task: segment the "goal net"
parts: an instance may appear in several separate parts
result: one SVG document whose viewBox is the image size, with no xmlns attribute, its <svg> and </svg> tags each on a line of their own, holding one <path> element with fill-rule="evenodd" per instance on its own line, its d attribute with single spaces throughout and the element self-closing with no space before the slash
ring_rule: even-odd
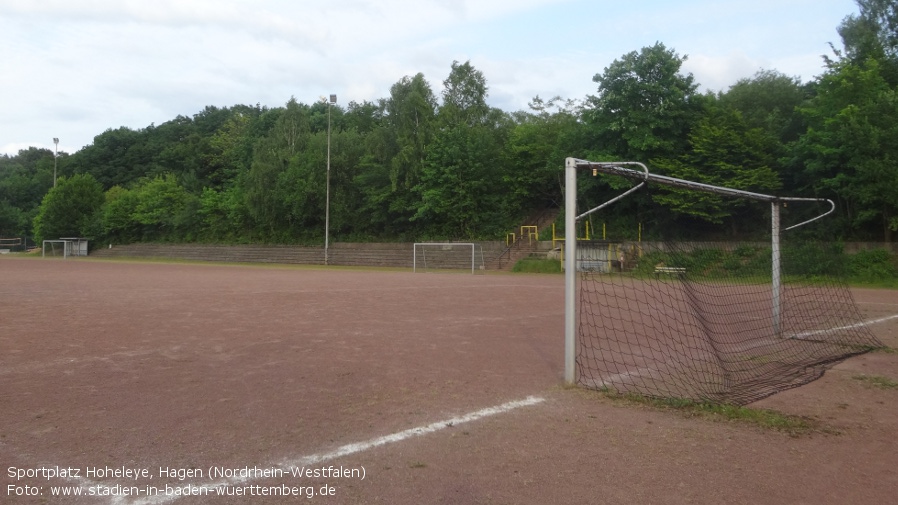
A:
<svg viewBox="0 0 898 505">
<path fill-rule="evenodd" d="M 483 255 L 482 246 L 472 243 L 439 242 L 413 243 L 413 272 L 451 271 L 466 271 L 472 273 L 483 272 L 485 267 Z"/>
<path fill-rule="evenodd" d="M 864 324 L 848 288 L 840 279 L 845 260 L 839 248 L 830 244 L 790 241 L 788 231 L 780 241 L 779 217 L 783 199 L 771 197 L 771 225 L 770 241 L 746 243 L 702 243 L 667 240 L 656 242 L 592 242 L 566 243 L 566 331 L 572 329 L 567 346 L 566 378 L 583 386 L 653 397 L 679 398 L 720 403 L 744 404 L 819 378 L 832 364 L 882 345 Z M 652 179 L 648 171 L 626 174 L 617 164 L 606 172 L 642 179 L 641 183 L 676 184 L 667 178 Z M 764 200 L 760 195 L 719 188 L 724 195 Z M 602 170 L 603 165 L 574 160 L 574 170 L 586 168 Z M 695 187 L 700 191 L 716 191 L 710 187 Z"/>
<path fill-rule="evenodd" d="M 42 243 L 42 257 L 63 258 L 67 258 L 73 255 L 74 249 L 72 241 L 62 240 L 44 240 Z"/>
<path fill-rule="evenodd" d="M 59 257 L 66 258 L 74 256 L 87 256 L 88 252 L 88 240 L 84 238 L 64 238 L 66 237 L 55 240 L 44 240 L 42 244 L 42 257 Z"/>
</svg>

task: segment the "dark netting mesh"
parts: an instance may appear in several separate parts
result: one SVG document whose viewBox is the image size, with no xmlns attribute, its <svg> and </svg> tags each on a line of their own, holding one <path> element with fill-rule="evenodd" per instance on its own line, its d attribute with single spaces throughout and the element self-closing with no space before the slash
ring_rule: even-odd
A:
<svg viewBox="0 0 898 505">
<path fill-rule="evenodd" d="M 782 246 L 782 281 L 779 310 L 775 310 L 770 244 L 757 243 L 623 242 L 580 241 L 578 245 L 579 295 L 578 380 L 583 386 L 654 397 L 680 398 L 721 403 L 745 404 L 819 378 L 827 368 L 845 358 L 882 346 L 861 319 L 850 292 L 838 275 L 844 260 L 838 247 L 813 243 Z"/>
</svg>

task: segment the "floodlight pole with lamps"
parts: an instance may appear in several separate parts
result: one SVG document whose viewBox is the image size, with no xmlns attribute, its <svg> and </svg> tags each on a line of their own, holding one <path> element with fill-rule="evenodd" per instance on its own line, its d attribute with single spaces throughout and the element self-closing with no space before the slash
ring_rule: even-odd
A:
<svg viewBox="0 0 898 505">
<path fill-rule="evenodd" d="M 56 188 L 57 170 L 58 147 L 59 138 L 53 138 L 54 146 L 55 144 L 54 159 L 54 166 L 53 183 L 53 187 Z"/>
<path fill-rule="evenodd" d="M 329 188 L 330 184 L 330 156 L 331 134 L 331 111 L 332 105 L 336 103 L 337 98 L 336 94 L 331 94 L 327 103 L 328 111 L 328 124 L 327 147 L 327 158 L 326 181 L 326 208 L 325 231 L 325 237 L 324 264 L 328 266 L 329 238 L 329 208 L 330 192 Z"/>
</svg>

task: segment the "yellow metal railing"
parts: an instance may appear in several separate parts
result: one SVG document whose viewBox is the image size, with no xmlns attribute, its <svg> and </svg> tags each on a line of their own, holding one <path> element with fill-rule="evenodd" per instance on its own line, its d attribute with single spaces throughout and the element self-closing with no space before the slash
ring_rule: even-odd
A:
<svg viewBox="0 0 898 505">
<path fill-rule="evenodd" d="M 556 234 L 556 228 L 553 222 L 552 229 L 552 248 L 554 249 L 557 247 L 556 242 L 562 242 L 566 239 L 563 237 L 558 237 Z M 590 233 L 591 229 L 590 225 L 587 220 L 585 223 L 585 232 L 583 237 L 577 237 L 577 240 L 590 240 Z M 604 230 L 603 232 L 603 239 L 604 237 Z"/>
<path fill-rule="evenodd" d="M 620 263 L 623 270 L 626 256 L 618 244 L 608 244 L 608 257 L 617 259 Z M 643 252 L 641 244 L 642 238 L 643 224 L 640 222 L 637 229 L 637 243 L 635 253 L 638 258 L 643 257 Z M 564 242 L 565 238 L 556 236 L 556 230 L 554 222 L 552 228 L 552 239 L 553 249 L 557 248 L 556 242 Z M 584 221 L 585 229 L 585 233 L 583 237 L 577 237 L 577 240 L 590 240 L 590 225 L 588 221 Z M 606 226 L 604 222 L 602 225 L 602 240 L 607 240 L 606 235 Z M 563 270 L 564 266 L 564 249 L 560 248 L 560 258 Z"/>
<path fill-rule="evenodd" d="M 520 231 L 522 238 L 526 237 L 531 245 L 534 238 L 539 241 L 538 226 L 527 225 L 529 226 L 521 226 Z"/>
</svg>

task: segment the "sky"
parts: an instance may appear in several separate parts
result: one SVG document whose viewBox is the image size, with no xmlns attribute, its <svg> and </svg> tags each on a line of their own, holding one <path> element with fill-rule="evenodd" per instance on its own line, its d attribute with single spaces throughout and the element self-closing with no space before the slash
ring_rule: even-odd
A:
<svg viewBox="0 0 898 505">
<path fill-rule="evenodd" d="M 309 104 L 325 95 L 336 94 L 340 105 L 389 97 L 389 88 L 406 75 L 423 74 L 438 95 L 454 61 L 468 61 L 485 75 L 489 88 L 488 104 L 510 112 L 525 109 L 532 97 L 580 99 L 597 93 L 594 77 L 623 55 L 660 42 L 687 59 L 681 71 L 693 74 L 703 90 L 721 91 L 761 70 L 774 70 L 808 82 L 823 72 L 823 55 L 833 54 L 829 44 L 841 47 L 837 26 L 858 7 L 850 0 L 317 0 L 0 0 L 0 154 L 13 155 L 30 146 L 54 149 L 53 138 L 59 138 L 58 151 L 72 153 L 92 143 L 95 136 L 111 128 L 141 128 L 198 113 L 208 105 L 220 107 L 245 104 L 281 107 L 292 97 Z"/>
</svg>

